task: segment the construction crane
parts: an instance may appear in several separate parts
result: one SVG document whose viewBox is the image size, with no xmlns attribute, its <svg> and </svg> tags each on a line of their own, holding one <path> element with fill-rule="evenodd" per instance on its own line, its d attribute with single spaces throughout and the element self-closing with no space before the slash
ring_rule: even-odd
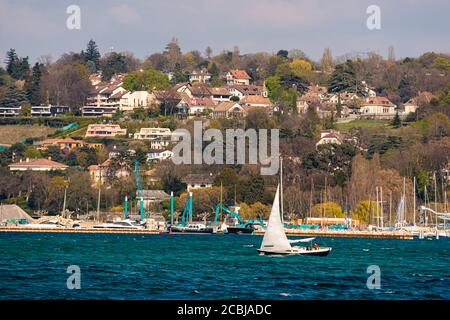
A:
<svg viewBox="0 0 450 320">
<path fill-rule="evenodd" d="M 177 223 L 178 226 L 185 226 L 192 221 L 193 205 L 192 192 L 189 192 L 189 197 L 186 202 L 182 213 L 181 220 L 182 221 Z M 173 192 L 171 192 L 170 199 L 170 225 L 173 226 L 174 224 L 174 196 Z"/>
<path fill-rule="evenodd" d="M 139 164 L 137 160 L 134 160 L 134 166 L 136 185 L 137 197 L 139 200 L 139 207 L 140 221 L 142 222 L 145 218 L 145 210 L 144 206 L 143 195 L 142 180 L 139 168 Z"/>
<path fill-rule="evenodd" d="M 236 218 L 238 222 L 237 226 L 247 227 L 248 225 L 258 223 L 260 224 L 262 228 L 265 228 L 265 223 L 263 219 L 259 218 L 255 218 L 245 221 L 244 220 L 237 212 L 233 211 L 219 203 L 216 205 L 215 212 L 214 225 L 216 225 L 218 221 L 219 216 L 219 212 L 223 211 L 229 214 L 235 218 Z"/>
</svg>

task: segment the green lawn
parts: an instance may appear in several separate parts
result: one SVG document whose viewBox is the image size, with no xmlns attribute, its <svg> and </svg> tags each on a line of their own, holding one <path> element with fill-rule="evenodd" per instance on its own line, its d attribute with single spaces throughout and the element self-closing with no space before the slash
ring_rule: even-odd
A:
<svg viewBox="0 0 450 320">
<path fill-rule="evenodd" d="M 337 123 L 336 126 L 339 131 L 348 131 L 354 128 L 363 127 L 385 127 L 389 126 L 390 121 L 388 120 L 381 120 L 361 119 L 357 119 L 359 120 L 355 120 L 345 123 Z"/>
</svg>

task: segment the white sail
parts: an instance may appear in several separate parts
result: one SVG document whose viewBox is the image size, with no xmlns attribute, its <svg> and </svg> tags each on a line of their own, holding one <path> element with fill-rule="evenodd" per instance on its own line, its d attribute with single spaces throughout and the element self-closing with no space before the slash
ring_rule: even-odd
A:
<svg viewBox="0 0 450 320">
<path fill-rule="evenodd" d="M 405 200 L 403 195 L 398 205 L 397 212 L 397 225 L 398 227 L 402 227 L 404 225 L 405 217 Z"/>
<path fill-rule="evenodd" d="M 261 246 L 260 250 L 271 251 L 276 252 L 280 252 L 291 250 L 292 248 L 285 234 L 283 225 L 281 221 L 279 202 L 279 187 L 278 185 L 272 208 L 268 223 Z"/>
</svg>

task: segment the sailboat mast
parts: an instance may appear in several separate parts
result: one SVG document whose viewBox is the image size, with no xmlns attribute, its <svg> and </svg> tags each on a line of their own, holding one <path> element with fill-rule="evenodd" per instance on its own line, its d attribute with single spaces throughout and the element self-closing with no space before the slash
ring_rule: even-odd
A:
<svg viewBox="0 0 450 320">
<path fill-rule="evenodd" d="M 281 222 L 284 223 L 284 214 L 283 197 L 283 159 L 284 158 L 280 157 L 280 202 L 281 218 Z"/>
<path fill-rule="evenodd" d="M 413 180 L 413 225 L 416 226 L 416 178 L 414 175 Z"/>
</svg>

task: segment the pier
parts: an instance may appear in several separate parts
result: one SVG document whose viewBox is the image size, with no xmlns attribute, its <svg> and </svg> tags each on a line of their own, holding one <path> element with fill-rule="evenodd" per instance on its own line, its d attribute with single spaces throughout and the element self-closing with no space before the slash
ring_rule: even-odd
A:
<svg viewBox="0 0 450 320">
<path fill-rule="evenodd" d="M 333 237 L 356 238 L 370 238 L 411 240 L 415 237 L 410 233 L 404 232 L 387 232 L 389 231 L 382 232 L 366 231 L 348 230 L 342 231 L 322 230 L 324 231 L 316 230 L 302 230 L 286 229 L 286 233 L 288 236 L 323 237 Z M 114 229 L 75 228 L 65 227 L 67 228 L 38 228 L 16 227 L 0 227 L 0 232 L 14 232 L 61 233 L 81 233 L 92 234 L 96 233 L 101 234 L 161 234 L 165 232 L 158 230 L 136 230 Z M 265 235 L 263 230 L 257 230 L 252 234 L 259 236 Z M 176 233 L 179 234 L 194 234 L 192 233 Z"/>
</svg>

